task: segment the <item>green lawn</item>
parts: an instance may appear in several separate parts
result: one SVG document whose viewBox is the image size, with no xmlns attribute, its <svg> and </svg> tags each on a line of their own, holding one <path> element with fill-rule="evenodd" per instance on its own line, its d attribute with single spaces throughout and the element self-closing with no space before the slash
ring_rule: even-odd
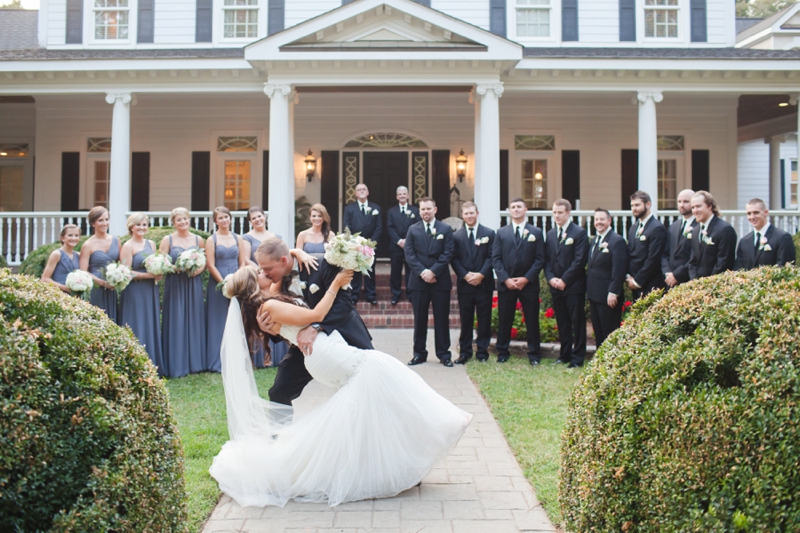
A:
<svg viewBox="0 0 800 533">
<path fill-rule="evenodd" d="M 505 435 L 524 472 L 553 523 L 561 525 L 562 519 L 557 500 L 560 434 L 564 425 L 570 395 L 583 369 L 568 370 L 562 365 L 554 365 L 554 360 L 544 359 L 538 368 L 532 368 L 526 357 L 514 356 L 504 365 L 496 364 L 494 356 L 486 364 L 479 364 L 473 359 L 466 366 L 466 370 L 486 400 Z"/>
<path fill-rule="evenodd" d="M 185 455 L 186 487 L 188 495 L 189 527 L 190 532 L 199 531 L 200 527 L 214 509 L 220 495 L 216 481 L 211 478 L 208 471 L 213 458 L 228 439 L 224 393 L 221 376 L 217 374 L 203 373 L 167 381 L 172 408 L 179 428 Z M 256 381 L 262 397 L 266 398 L 275 376 L 276 370 L 271 368 L 255 371 Z"/>
</svg>

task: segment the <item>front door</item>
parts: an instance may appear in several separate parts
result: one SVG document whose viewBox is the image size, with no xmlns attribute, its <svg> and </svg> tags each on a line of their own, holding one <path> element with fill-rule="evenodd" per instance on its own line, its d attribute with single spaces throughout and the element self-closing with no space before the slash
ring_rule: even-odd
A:
<svg viewBox="0 0 800 533">
<path fill-rule="evenodd" d="M 387 226 L 387 210 L 396 204 L 396 188 L 401 185 L 409 187 L 409 152 L 363 152 L 363 181 L 369 189 L 369 200 L 376 203 L 380 206 L 383 225 L 383 231 L 377 245 L 377 257 L 384 258 L 389 258 L 389 240 Z"/>
</svg>

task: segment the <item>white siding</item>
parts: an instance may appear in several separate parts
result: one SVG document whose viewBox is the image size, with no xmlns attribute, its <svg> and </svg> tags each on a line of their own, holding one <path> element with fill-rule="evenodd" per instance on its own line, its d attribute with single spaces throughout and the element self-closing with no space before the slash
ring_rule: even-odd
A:
<svg viewBox="0 0 800 533">
<path fill-rule="evenodd" d="M 42 0 L 48 2 L 48 7 L 47 12 L 48 20 L 47 24 L 48 26 L 47 33 L 48 45 L 61 45 L 65 44 L 66 36 L 66 0 Z"/>
<path fill-rule="evenodd" d="M 341 6 L 341 0 L 285 0 L 285 28 L 291 27 Z"/>
<path fill-rule="evenodd" d="M 489 31 L 490 23 L 490 15 L 489 0 L 431 0 L 431 7 L 470 24 L 474 25 Z M 511 4 L 509 1 L 507 9 L 510 9 Z"/>
<path fill-rule="evenodd" d="M 196 0 L 168 0 L 170 1 L 155 2 L 154 25 L 154 42 L 160 44 L 176 44 L 195 43 Z M 217 12 L 213 14 L 218 18 Z"/>
<path fill-rule="evenodd" d="M 747 201 L 753 198 L 760 198 L 769 203 L 770 196 L 769 185 L 769 145 L 762 140 L 749 141 L 738 145 L 738 209 L 745 209 Z M 781 159 L 784 160 L 785 178 L 789 182 L 791 169 L 790 161 L 797 158 L 797 146 L 795 141 L 781 143 Z"/>
<path fill-rule="evenodd" d="M 578 3 L 579 39 L 581 43 L 605 43 L 602 45 L 607 47 L 608 43 L 619 43 L 619 0 L 592 0 Z"/>
</svg>

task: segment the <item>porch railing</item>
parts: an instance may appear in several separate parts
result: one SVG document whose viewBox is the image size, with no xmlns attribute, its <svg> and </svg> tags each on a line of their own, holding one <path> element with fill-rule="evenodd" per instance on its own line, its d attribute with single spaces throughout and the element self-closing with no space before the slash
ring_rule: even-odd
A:
<svg viewBox="0 0 800 533">
<path fill-rule="evenodd" d="M 85 211 L 75 212 L 62 212 L 0 212 L 0 253 L 10 266 L 17 266 L 34 250 L 43 245 L 58 241 L 59 234 L 63 225 L 71 223 L 81 227 L 83 234 L 89 234 Z M 800 230 L 800 211 L 770 211 L 772 224 L 794 234 Z M 728 210 L 721 213 L 722 218 L 732 224 L 740 237 L 749 232 L 750 227 L 744 210 Z M 611 211 L 613 229 L 627 239 L 627 231 L 634 222 L 630 211 Z M 528 211 L 528 221 L 546 232 L 553 227 L 552 214 L 548 211 Z M 193 227 L 213 234 L 212 212 L 192 212 L 191 221 Z M 592 226 L 594 211 L 572 211 L 572 221 L 587 229 L 591 235 L 594 231 Z M 235 233 L 245 233 L 250 229 L 246 211 L 237 211 L 232 213 L 232 228 Z M 154 212 L 148 212 L 151 226 L 160 227 L 169 225 L 169 211 Z M 657 216 L 664 224 L 669 224 L 680 216 L 677 211 L 660 211 Z M 508 211 L 500 211 L 502 224 L 509 224 L 510 218 Z"/>
</svg>

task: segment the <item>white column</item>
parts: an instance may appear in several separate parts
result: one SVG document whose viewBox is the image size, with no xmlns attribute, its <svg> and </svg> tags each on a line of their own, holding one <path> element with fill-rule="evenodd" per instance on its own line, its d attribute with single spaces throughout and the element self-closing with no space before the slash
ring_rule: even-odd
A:
<svg viewBox="0 0 800 533">
<path fill-rule="evenodd" d="M 132 99 L 131 93 L 107 93 L 106 102 L 113 105 L 111 144 L 109 199 L 108 205 L 110 217 L 109 232 L 113 235 L 126 235 L 126 214 L 130 208 L 130 107 Z"/>
<path fill-rule="evenodd" d="M 800 93 L 792 93 L 790 100 L 790 104 L 797 106 L 797 126 L 796 131 L 797 135 L 796 140 L 797 157 L 798 165 L 798 172 L 800 172 Z"/>
<path fill-rule="evenodd" d="M 639 110 L 638 127 L 638 189 L 648 193 L 652 201 L 651 211 L 656 214 L 658 206 L 658 172 L 657 123 L 656 104 L 664 100 L 661 91 L 639 91 L 637 97 Z"/>
<path fill-rule="evenodd" d="M 270 98 L 269 151 L 269 186 L 268 224 L 269 230 L 280 235 L 293 247 L 294 237 L 294 179 L 292 150 L 290 100 L 292 89 L 291 85 L 265 83 L 264 92 Z"/>
<path fill-rule="evenodd" d="M 479 162 L 481 159 L 480 149 L 481 143 L 480 135 L 481 130 L 480 125 L 480 100 L 474 89 L 470 94 L 470 101 L 474 106 L 474 141 L 473 160 L 471 163 L 473 176 L 474 196 L 474 201 L 478 206 L 479 211 L 482 203 L 482 190 L 483 180 L 479 179 Z M 459 214 L 453 216 L 461 216 Z"/>
<path fill-rule="evenodd" d="M 781 204 L 781 162 L 780 151 L 783 138 L 779 136 L 772 137 L 764 139 L 769 146 L 769 210 L 781 210 Z"/>
<path fill-rule="evenodd" d="M 476 184 L 481 181 L 479 189 L 481 196 L 476 198 L 480 203 L 478 208 L 482 208 L 481 222 L 490 228 L 495 229 L 500 228 L 500 185 L 499 100 L 504 91 L 502 82 L 488 84 L 480 84 L 476 87 L 479 103 L 479 136 L 480 156 L 476 166 Z"/>
</svg>

